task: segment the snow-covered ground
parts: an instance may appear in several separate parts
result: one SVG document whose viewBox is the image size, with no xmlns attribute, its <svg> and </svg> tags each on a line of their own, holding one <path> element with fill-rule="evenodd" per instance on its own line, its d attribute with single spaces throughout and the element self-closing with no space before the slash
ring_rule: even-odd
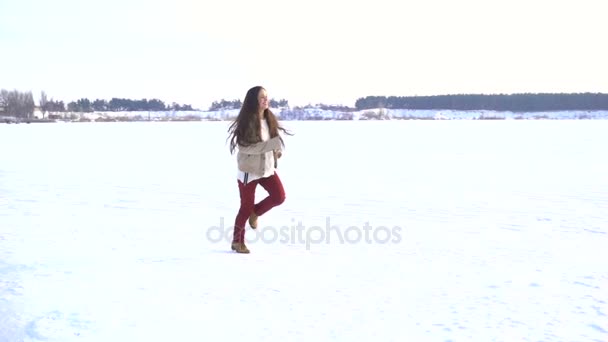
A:
<svg viewBox="0 0 608 342">
<path fill-rule="evenodd" d="M 227 152 L 226 121 L 166 123 L 137 122 L 66 125 L 0 125 L 0 342 L 77 341 L 608 341 L 608 172 L 606 120 L 461 121 L 291 121 L 284 123 L 297 135 L 285 138 L 287 146 L 278 167 L 287 193 L 287 201 L 260 218 L 260 233 L 247 229 L 251 255 L 233 254 L 228 245 L 238 203 L 235 158 Z M 266 194 L 258 189 L 259 200 Z"/>
</svg>

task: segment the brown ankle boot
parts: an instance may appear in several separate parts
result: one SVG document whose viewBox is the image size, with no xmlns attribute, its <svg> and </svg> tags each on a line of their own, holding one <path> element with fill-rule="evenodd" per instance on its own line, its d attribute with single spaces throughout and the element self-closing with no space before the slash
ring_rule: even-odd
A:
<svg viewBox="0 0 608 342">
<path fill-rule="evenodd" d="M 250 213 L 249 222 L 250 226 L 254 229 L 256 229 L 258 225 L 258 216 L 252 211 L 251 215 Z"/>
<path fill-rule="evenodd" d="M 249 249 L 246 247 L 245 243 L 236 242 L 232 242 L 231 248 L 232 250 L 238 252 L 236 253 L 241 253 L 246 254 L 250 253 Z"/>
</svg>

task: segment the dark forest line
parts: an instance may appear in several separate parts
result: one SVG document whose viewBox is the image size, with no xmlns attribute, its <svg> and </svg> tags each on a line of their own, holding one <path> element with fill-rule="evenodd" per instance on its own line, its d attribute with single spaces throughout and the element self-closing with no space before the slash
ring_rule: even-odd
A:
<svg viewBox="0 0 608 342">
<path fill-rule="evenodd" d="M 521 112 L 556 111 L 585 110 L 589 111 L 608 110 L 608 94 L 598 93 L 523 93 L 521 94 L 497 94 L 493 95 L 475 94 L 449 95 L 421 96 L 370 96 L 358 99 L 355 104 L 357 110 L 377 108 L 397 109 L 438 110 L 487 110 Z"/>
</svg>

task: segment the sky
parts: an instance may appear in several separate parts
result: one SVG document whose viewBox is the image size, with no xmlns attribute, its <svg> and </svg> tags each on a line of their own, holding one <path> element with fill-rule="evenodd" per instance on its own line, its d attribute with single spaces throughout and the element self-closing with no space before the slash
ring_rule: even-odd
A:
<svg viewBox="0 0 608 342">
<path fill-rule="evenodd" d="M 604 35 L 608 28 L 600 0 L 553 1 L 537 0 L 399 0 L 350 1 L 342 0 L 287 1 L 283 0 L 233 0 L 211 1 L 176 0 L 0 0 L 0 89 L 32 91 L 37 101 L 42 90 L 51 98 L 68 102 L 83 98 L 108 100 L 114 97 L 136 99 L 159 99 L 168 104 L 175 102 L 206 110 L 214 100 L 243 99 L 247 90 L 256 85 L 263 85 L 272 99 L 288 99 L 291 106 L 321 103 L 353 106 L 358 98 L 368 96 L 407 96 L 475 93 L 568 92 L 608 92 L 608 49 Z"/>
</svg>

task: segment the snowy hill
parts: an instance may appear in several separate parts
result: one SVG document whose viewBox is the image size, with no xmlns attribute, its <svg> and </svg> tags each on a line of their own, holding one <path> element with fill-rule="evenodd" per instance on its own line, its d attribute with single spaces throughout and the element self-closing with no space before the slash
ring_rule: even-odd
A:
<svg viewBox="0 0 608 342">
<path fill-rule="evenodd" d="M 567 111 L 545 112 L 504 112 L 485 110 L 465 111 L 443 110 L 418 110 L 377 108 L 372 109 L 345 111 L 330 110 L 313 107 L 307 108 L 281 108 L 272 110 L 281 120 L 409 120 L 467 120 L 492 119 L 608 119 L 608 111 Z M 231 120 L 238 115 L 239 109 L 226 109 L 214 111 L 150 111 L 116 112 L 68 113 L 57 113 L 51 117 L 63 119 L 93 121 L 121 120 L 138 121 L 171 121 L 194 120 Z"/>
</svg>

